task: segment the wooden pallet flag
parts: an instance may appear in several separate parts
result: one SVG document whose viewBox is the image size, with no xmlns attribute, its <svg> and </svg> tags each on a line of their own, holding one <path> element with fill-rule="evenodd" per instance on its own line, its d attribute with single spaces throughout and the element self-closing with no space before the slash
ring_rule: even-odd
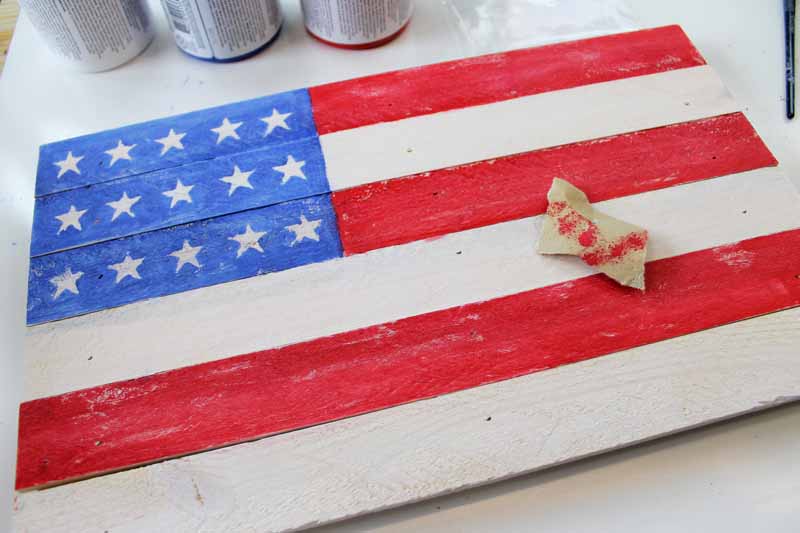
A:
<svg viewBox="0 0 800 533">
<path fill-rule="evenodd" d="M 570 410 L 577 398 L 608 402 L 607 386 L 632 402 L 615 365 L 626 365 L 632 381 L 662 365 L 680 373 L 693 348 L 707 346 L 710 327 L 734 336 L 759 326 L 789 328 L 787 316 L 733 323 L 800 305 L 800 212 L 797 193 L 720 80 L 677 25 L 431 65 L 284 93 L 44 145 L 40 152 L 29 280 L 26 395 L 20 414 L 17 490 L 58 486 L 20 495 L 19 523 L 36 530 L 72 530 L 85 518 L 102 529 L 149 524 L 179 532 L 234 523 L 264 531 L 303 527 L 427 497 L 637 441 L 751 409 L 747 395 L 692 418 L 674 419 L 664 413 L 610 440 L 601 432 L 556 456 L 523 459 L 527 440 L 507 440 L 529 429 L 520 419 L 489 436 L 489 443 L 508 454 L 495 471 L 462 467 L 488 450 L 478 436 L 447 444 L 456 429 L 430 425 L 421 458 L 433 454 L 413 484 L 381 447 L 369 440 L 373 430 L 395 440 L 425 416 L 469 428 L 476 406 L 512 406 L 511 394 L 577 395 L 562 400 L 565 431 L 583 415 Z M 581 188 L 603 212 L 649 230 L 646 292 L 618 286 L 574 258 L 542 256 L 535 252 L 552 179 L 562 178 Z M 184 488 L 201 478 L 200 506 L 158 497 L 172 482 Z M 753 347 L 728 345 L 733 366 Z M 673 409 L 665 389 L 653 408 Z M 357 455 L 334 448 L 359 442 Z M 612 423 L 616 415 L 607 411 L 594 424 Z M 347 462 L 346 474 L 322 462 Z M 543 413 L 554 406 L 550 397 L 540 397 Z"/>
</svg>

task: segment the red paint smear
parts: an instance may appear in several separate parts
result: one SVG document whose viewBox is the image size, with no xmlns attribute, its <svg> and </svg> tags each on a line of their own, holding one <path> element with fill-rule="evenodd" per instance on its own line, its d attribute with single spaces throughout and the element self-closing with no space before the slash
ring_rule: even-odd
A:
<svg viewBox="0 0 800 533">
<path fill-rule="evenodd" d="M 596 266 L 620 261 L 630 252 L 643 250 L 646 245 L 648 236 L 646 231 L 629 233 L 612 241 L 605 239 L 595 223 L 574 209 L 565 202 L 558 201 L 550 204 L 547 210 L 548 215 L 555 220 L 559 234 L 583 247 L 580 257 L 590 266 Z"/>
<path fill-rule="evenodd" d="M 597 231 L 596 227 L 592 226 L 581 233 L 578 237 L 578 241 L 581 246 L 586 247 L 590 247 L 594 245 L 597 241 Z"/>
<path fill-rule="evenodd" d="M 678 25 L 537 47 L 402 70 L 313 87 L 309 89 L 315 122 L 320 135 L 362 126 L 506 100 L 534 94 L 702 65 L 706 63 Z"/>
<path fill-rule="evenodd" d="M 457 307 L 280 348 L 211 362 L 25 403 L 20 408 L 17 490 L 62 481 L 228 445 L 494 382 L 686 334 L 778 310 L 800 305 L 800 229 L 648 263 L 648 291 L 623 288 L 601 274 L 484 302 Z M 750 264 L 723 260 L 733 254 L 747 254 Z"/>
<path fill-rule="evenodd" d="M 551 209 L 548 207 L 547 214 L 556 220 L 559 234 L 577 242 L 585 235 L 589 236 L 586 240 L 594 241 L 597 234 L 597 226 L 590 220 L 574 209 L 570 206 L 561 206 L 566 202 L 553 202 L 558 205 L 552 212 L 557 212 L 557 215 L 551 214 Z"/>
<path fill-rule="evenodd" d="M 581 257 L 589 266 L 596 266 L 619 261 L 626 256 L 630 252 L 643 250 L 647 241 L 647 232 L 631 233 L 621 237 L 616 240 L 609 243 L 601 242 L 596 246 L 582 253 Z"/>
<path fill-rule="evenodd" d="M 332 200 L 336 211 L 344 250 L 348 255 L 544 213 L 547 208 L 547 193 L 554 177 L 563 178 L 581 189 L 595 202 L 778 164 L 742 113 L 735 113 L 718 117 L 520 154 L 361 186 L 332 193 Z"/>
</svg>

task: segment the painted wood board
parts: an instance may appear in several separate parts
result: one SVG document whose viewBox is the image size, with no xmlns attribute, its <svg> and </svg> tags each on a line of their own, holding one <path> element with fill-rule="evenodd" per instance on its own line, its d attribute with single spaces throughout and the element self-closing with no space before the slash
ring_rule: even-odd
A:
<svg viewBox="0 0 800 533">
<path fill-rule="evenodd" d="M 19 533 L 48 532 L 58 533 L 114 531 L 124 533 L 147 531 L 197 532 L 286 531 L 302 529 L 485 484 L 799 399 L 800 360 L 797 356 L 797 332 L 800 327 L 800 309 L 793 309 L 490 385 L 248 443 L 49 489 L 21 494 L 17 496 L 16 529 Z"/>
<path fill-rule="evenodd" d="M 554 177 L 565 179 L 586 191 L 594 202 L 778 164 L 741 112 L 696 121 L 517 154 L 359 186 L 334 192 L 332 198 L 338 218 L 343 248 L 348 255 L 501 222 L 544 213 L 547 205 L 546 194 Z"/>
<path fill-rule="evenodd" d="M 189 223 L 405 175 L 478 160 L 708 118 L 737 111 L 739 107 L 679 28 L 666 27 L 442 64 L 336 84 L 337 89 L 311 87 L 47 144 L 40 149 L 32 242 L 32 256 L 52 255 L 45 265 L 37 264 L 32 272 L 39 282 L 30 285 L 28 324 L 81 315 L 81 286 L 93 294 L 85 297 L 109 307 L 159 294 L 105 279 L 84 277 L 62 251 L 78 247 L 91 257 L 99 253 L 97 243 L 147 233 L 168 234 L 176 224 Z M 341 89 L 348 86 L 362 94 L 339 112 L 361 117 L 357 128 L 325 126 L 321 136 L 317 128 Z M 419 80 L 418 95 L 423 103 L 435 78 L 439 94 L 423 108 L 410 107 L 401 120 L 385 122 L 408 104 L 409 78 Z M 432 75 L 444 69 L 472 78 L 473 96 L 454 90 L 446 77 Z M 379 93 L 391 109 L 383 116 L 363 112 L 363 103 Z M 387 91 L 385 76 L 398 76 L 406 82 Z M 540 69 L 543 61 L 553 62 L 551 76 L 528 73 Z M 474 85 L 490 81 L 499 90 L 492 96 Z M 631 49 L 643 50 L 637 64 L 632 64 Z M 320 237 L 306 224 L 301 229 L 311 237 Z M 174 283 L 179 290 L 204 284 Z M 565 74 L 564 81 L 552 83 L 554 74 Z M 658 37 L 666 41 L 654 44 L 647 40 Z M 587 57 L 598 66 L 587 69 Z M 586 49 L 582 55 L 574 52 L 575 46 Z M 277 270 L 267 267 L 250 274 Z"/>
<path fill-rule="evenodd" d="M 241 442 L 542 371 L 637 346 L 800 305 L 800 282 L 795 273 L 800 262 L 800 233 L 798 229 L 648 263 L 648 291 L 620 290 L 617 284 L 599 274 L 483 302 L 474 303 L 273 350 L 267 350 L 21 404 L 16 488 L 57 483 Z"/>
<path fill-rule="evenodd" d="M 34 324 L 87 313 L 145 299 L 152 298 L 331 259 L 342 255 L 337 232 L 335 215 L 328 195 L 316 195 L 227 215 L 173 226 L 162 231 L 146 232 L 93 245 L 32 258 L 30 264 L 28 306 L 28 323 Z M 54 296 L 54 281 L 69 273 L 82 283 L 78 293 L 72 293 L 72 287 L 65 285 L 67 293 Z M 311 228 L 311 233 L 304 233 L 303 228 Z"/>
<path fill-rule="evenodd" d="M 581 139 L 593 139 L 735 112 L 741 110 L 711 67 L 705 65 L 555 91 L 441 113 L 417 116 L 393 122 L 384 122 L 320 136 L 329 181 L 335 190 L 365 183 L 439 169 L 470 161 L 486 160 L 510 154 L 575 142 L 578 131 Z"/>
<path fill-rule="evenodd" d="M 124 471 L 78 482 L 74 479 L 155 462 L 131 473 L 247 449 L 249 439 L 268 446 L 287 431 L 300 436 L 348 422 L 573 368 L 588 358 L 600 360 L 706 334 L 702 330 L 798 305 L 796 242 L 800 228 L 798 196 L 716 75 L 676 26 L 428 66 L 287 93 L 55 143 L 42 148 L 37 215 L 41 247 L 31 265 L 50 261 L 30 286 L 43 323 L 28 328 L 27 402 L 21 406 L 18 488 L 27 489 L 62 483 L 79 493 L 96 483 L 125 479 Z M 541 258 L 533 252 L 546 186 L 561 172 L 585 175 L 585 185 L 610 213 L 656 230 L 649 262 L 656 287 L 646 295 L 630 294 L 566 259 Z M 393 504 L 354 500 L 342 495 L 338 513 L 295 505 L 314 521 L 324 522 Z M 276 530 L 303 526 L 247 512 L 222 527 Z M 162 172 L 177 180 L 174 190 L 137 189 L 158 180 Z M 309 202 L 324 203 L 324 221 L 292 208 Z M 263 211 L 272 230 L 253 229 L 250 218 Z M 192 244 L 194 224 L 208 231 L 203 244 Z M 190 193 L 178 176 L 196 167 Z M 118 264 L 99 252 L 107 248 L 126 255 Z M 242 218 L 243 233 L 231 234 L 230 218 Z M 319 257 L 298 248 L 303 245 L 329 250 Z M 141 526 L 120 516 L 115 529 Z M 229 176 L 217 176 L 220 165 L 234 168 Z M 151 243 L 138 254 L 131 243 Z M 312 150 L 295 158 L 300 144 Z M 64 213 L 46 215 L 47 204 Z M 62 494 L 57 486 L 39 494 Z M 381 228 L 381 214 L 394 211 Z M 518 181 L 520 195 L 507 190 Z M 445 90 L 458 78 L 459 90 Z M 286 211 L 299 221 L 280 219 Z"/>
<path fill-rule="evenodd" d="M 41 398 L 261 350 L 297 343 L 473 302 L 484 301 L 589 276 L 594 272 L 577 260 L 543 257 L 535 252 L 539 221 L 533 217 L 446 235 L 438 239 L 385 248 L 332 261 L 143 302 L 30 328 L 26 337 L 26 400 Z M 598 207 L 613 216 L 639 221 L 654 235 L 648 258 L 658 260 L 800 227 L 800 212 L 793 186 L 776 167 L 767 168 L 620 198 L 599 203 Z M 297 304 L 300 315 L 285 312 Z M 163 316 L 169 316 L 169 328 L 162 328 Z M 719 194 L 727 201 L 712 201 Z M 753 183 L 764 185 L 754 190 Z"/>
</svg>

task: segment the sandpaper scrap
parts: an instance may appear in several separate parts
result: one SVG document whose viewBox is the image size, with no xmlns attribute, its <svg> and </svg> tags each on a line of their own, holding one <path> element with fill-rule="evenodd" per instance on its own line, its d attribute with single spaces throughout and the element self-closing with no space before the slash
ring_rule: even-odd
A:
<svg viewBox="0 0 800 533">
<path fill-rule="evenodd" d="M 623 285 L 633 287 L 641 290 L 645 290 L 645 263 L 648 235 L 647 231 L 637 226 L 619 220 L 598 211 L 592 206 L 583 192 L 565 180 L 555 178 L 547 195 L 549 203 L 538 246 L 538 252 L 542 254 L 566 254 L 579 256 L 585 263 L 595 268 Z"/>
</svg>

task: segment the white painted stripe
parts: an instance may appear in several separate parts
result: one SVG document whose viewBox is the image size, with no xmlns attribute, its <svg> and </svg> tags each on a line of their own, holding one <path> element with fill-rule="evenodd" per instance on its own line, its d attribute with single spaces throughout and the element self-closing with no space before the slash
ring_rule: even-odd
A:
<svg viewBox="0 0 800 533">
<path fill-rule="evenodd" d="M 41 491 L 19 494 L 15 518 L 17 530 L 43 533 L 168 531 L 176 533 L 203 531 L 281 531 L 309 527 L 495 481 L 800 398 L 798 384 L 797 332 L 800 327 L 800 309 L 794 309 L 692 334 L 555 369 L 260 440 Z"/>
<path fill-rule="evenodd" d="M 26 340 L 26 399 L 42 397 L 250 352 L 285 345 L 475 301 L 481 301 L 591 275 L 593 271 L 574 257 L 542 256 L 535 252 L 540 216 L 447 235 L 439 239 L 415 242 L 336 260 L 183 293 L 29 328 Z M 665 258 L 758 236 L 800 227 L 800 212 L 795 188 L 776 167 L 763 169 L 607 201 L 598 204 L 606 213 L 635 223 L 650 230 L 649 260 Z"/>
<path fill-rule="evenodd" d="M 710 66 L 699 66 L 544 93 L 490 104 L 459 109 L 341 131 L 320 137 L 329 183 L 333 191 L 381 180 L 538 149 L 688 121 L 734 112 L 740 109 Z"/>
</svg>

